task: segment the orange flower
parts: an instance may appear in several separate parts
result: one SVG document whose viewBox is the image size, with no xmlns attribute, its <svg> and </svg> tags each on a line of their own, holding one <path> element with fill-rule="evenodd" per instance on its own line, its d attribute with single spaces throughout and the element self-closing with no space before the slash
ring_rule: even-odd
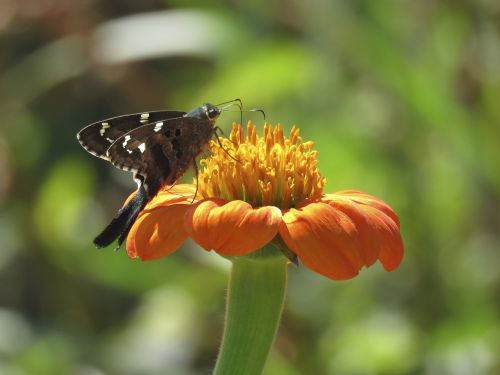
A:
<svg viewBox="0 0 500 375">
<path fill-rule="evenodd" d="M 325 276 L 336 280 L 353 278 L 363 266 L 369 267 L 378 259 L 387 271 L 393 271 L 402 261 L 403 249 L 398 217 L 390 207 L 380 199 L 358 191 L 346 190 L 330 194 L 322 194 L 326 179 L 319 174 L 313 142 L 303 142 L 296 127 L 292 129 L 288 138 L 284 136 L 281 124 L 273 128 L 266 123 L 263 136 L 259 137 L 253 124 L 249 122 L 246 137 L 241 126 L 234 124 L 229 139 L 220 138 L 223 148 L 216 142 L 211 142 L 212 155 L 201 162 L 197 198 L 193 198 L 196 189 L 194 184 L 181 184 L 164 188 L 149 202 L 134 224 L 127 239 L 127 253 L 131 258 L 154 259 L 171 254 L 189 237 L 205 249 L 227 256 L 242 256 L 257 250 L 271 242 L 280 247 L 286 246 L 307 267 Z"/>
</svg>

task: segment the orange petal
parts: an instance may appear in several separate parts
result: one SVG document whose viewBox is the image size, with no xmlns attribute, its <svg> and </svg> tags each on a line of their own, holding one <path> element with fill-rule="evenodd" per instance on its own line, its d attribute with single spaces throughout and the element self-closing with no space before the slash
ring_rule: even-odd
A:
<svg viewBox="0 0 500 375">
<path fill-rule="evenodd" d="M 186 211 L 191 205 L 187 202 L 182 202 L 142 211 L 130 230 L 127 240 L 126 247 L 128 256 L 132 258 L 139 258 L 143 260 L 148 260 L 160 258 L 168 255 L 178 249 L 188 236 L 184 228 L 184 215 Z"/>
<path fill-rule="evenodd" d="M 187 237 L 183 224 L 184 218 L 184 214 L 192 201 L 195 190 L 195 186 L 191 184 L 177 184 L 179 185 L 170 186 L 159 191 L 157 195 L 147 204 L 134 223 L 129 233 L 126 246 L 128 256 L 132 258 L 140 258 L 144 260 L 155 259 L 168 255 L 179 248 Z"/>
<path fill-rule="evenodd" d="M 188 198 L 193 201 L 193 196 L 196 190 L 196 186 L 192 184 L 176 184 L 171 186 L 167 186 L 163 188 L 158 192 L 156 196 L 152 198 L 150 202 L 146 205 L 145 209 L 149 209 L 154 208 L 158 206 L 168 204 L 179 201 L 184 201 Z M 124 204 L 126 204 L 134 195 L 135 197 L 136 192 L 129 195 Z"/>
<path fill-rule="evenodd" d="M 212 249 L 223 255 L 231 255 L 235 256 L 244 255 L 260 248 L 269 243 L 277 233 L 281 219 L 281 212 L 277 207 L 269 206 L 254 208 L 246 202 L 238 200 L 228 202 L 222 199 L 213 198 L 202 201 L 190 207 L 185 216 L 185 226 L 188 233 L 199 245 L 208 250 Z"/>
<path fill-rule="evenodd" d="M 291 209 L 283 215 L 283 220 L 279 232 L 287 246 L 296 254 L 305 266 L 334 280 L 348 279 L 355 276 L 364 263 L 364 259 L 361 250 L 359 234 L 353 221 L 344 213 L 322 202 L 307 204 L 296 209 Z"/>
<path fill-rule="evenodd" d="M 373 207 L 383 212 L 393 220 L 399 228 L 400 224 L 398 216 L 396 214 L 389 205 L 382 200 L 374 196 L 359 191 L 353 190 L 343 190 L 333 193 L 335 194 L 326 194 L 324 199 L 328 200 L 330 196 L 335 196 L 342 195 L 356 203 Z"/>
<path fill-rule="evenodd" d="M 328 194 L 323 197 L 323 201 L 327 202 L 331 206 L 347 214 L 354 222 L 361 234 L 362 244 L 368 256 L 366 266 L 371 265 L 369 262 L 376 253 L 383 266 L 387 271 L 391 271 L 398 267 L 402 260 L 404 251 L 400 230 L 399 219 L 393 210 L 383 201 L 373 196 L 357 191 L 341 191 L 334 194 Z"/>
</svg>

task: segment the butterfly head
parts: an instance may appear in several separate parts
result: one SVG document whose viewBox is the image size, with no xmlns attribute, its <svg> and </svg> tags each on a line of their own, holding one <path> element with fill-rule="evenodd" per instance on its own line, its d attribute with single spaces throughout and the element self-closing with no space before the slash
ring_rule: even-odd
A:
<svg viewBox="0 0 500 375">
<path fill-rule="evenodd" d="M 221 112 L 221 110 L 216 106 L 209 103 L 205 103 L 201 107 L 209 121 L 214 122 L 219 116 Z"/>
<path fill-rule="evenodd" d="M 212 104 L 208 103 L 204 103 L 201 107 L 196 108 L 189 112 L 184 116 L 196 118 L 202 120 L 208 120 L 212 125 L 216 121 L 219 116 L 221 112 L 220 108 Z"/>
</svg>

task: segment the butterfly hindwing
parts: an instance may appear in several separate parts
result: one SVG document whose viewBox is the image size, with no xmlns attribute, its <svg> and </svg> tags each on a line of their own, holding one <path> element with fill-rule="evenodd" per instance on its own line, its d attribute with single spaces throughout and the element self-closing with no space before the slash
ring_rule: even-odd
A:
<svg viewBox="0 0 500 375">
<path fill-rule="evenodd" d="M 77 138 L 82 146 L 93 155 L 103 159 L 108 160 L 106 152 L 109 147 L 119 138 L 135 128 L 138 128 L 146 124 L 163 120 L 167 120 L 184 116 L 186 112 L 178 111 L 170 111 L 159 111 L 147 112 L 125 115 L 107 119 L 89 125 L 84 128 L 77 134 Z"/>
</svg>

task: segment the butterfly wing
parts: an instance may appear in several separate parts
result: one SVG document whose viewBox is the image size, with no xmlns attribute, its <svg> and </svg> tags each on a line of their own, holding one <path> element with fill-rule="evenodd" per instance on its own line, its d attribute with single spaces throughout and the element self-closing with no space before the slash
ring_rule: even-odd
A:
<svg viewBox="0 0 500 375">
<path fill-rule="evenodd" d="M 93 155 L 105 160 L 109 160 L 106 151 L 116 140 L 134 129 L 150 123 L 177 118 L 184 116 L 187 112 L 177 111 L 155 111 L 125 115 L 107 119 L 89 125 L 84 128 L 77 134 L 77 138 L 83 148 Z"/>
<path fill-rule="evenodd" d="M 142 180 L 147 187 L 151 197 L 155 195 L 159 188 L 164 184 L 173 184 L 186 170 L 193 163 L 194 159 L 201 151 L 202 146 L 208 143 L 213 134 L 213 127 L 209 121 L 191 117 L 181 117 L 144 125 L 130 131 L 118 139 L 108 148 L 107 153 L 108 160 L 117 168 L 132 172 L 136 175 L 142 176 Z"/>
</svg>

